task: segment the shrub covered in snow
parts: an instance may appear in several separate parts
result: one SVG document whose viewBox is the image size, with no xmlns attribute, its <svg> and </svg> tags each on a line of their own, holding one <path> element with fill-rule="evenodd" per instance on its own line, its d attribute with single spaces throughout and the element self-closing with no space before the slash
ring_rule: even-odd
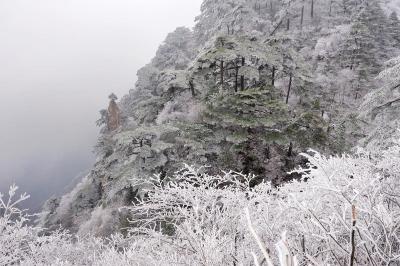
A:
<svg viewBox="0 0 400 266">
<path fill-rule="evenodd" d="M 145 187 L 146 197 L 129 207 L 131 216 L 129 233 L 125 236 L 118 235 L 105 239 L 90 237 L 79 238 L 61 230 L 44 236 L 41 229 L 25 224 L 29 217 L 17 208 L 18 203 L 28 197 L 24 194 L 17 201 L 7 200 L 1 194 L 0 241 L 0 265 L 18 264 L 29 265 L 161 265 L 247 265 L 265 262 L 275 265 L 347 265 L 352 262 L 359 265 L 394 265 L 400 260 L 400 182 L 398 178 L 400 171 L 400 146 L 396 145 L 381 153 L 361 150 L 355 156 L 325 157 L 313 151 L 305 155 L 310 163 L 306 168 L 295 170 L 304 177 L 275 189 L 267 182 L 254 187 L 249 186 L 254 176 L 248 176 L 233 172 L 224 172 L 220 175 L 207 175 L 207 168 L 196 168 L 187 166 L 173 177 L 132 180 L 133 184 L 140 184 Z M 15 195 L 16 187 L 12 187 L 8 196 L 12 199 Z"/>
<path fill-rule="evenodd" d="M 131 232 L 147 235 L 150 239 L 159 240 L 163 256 L 158 249 L 149 252 L 173 265 L 179 262 L 173 260 L 184 255 L 186 264 L 214 265 L 249 264 L 254 260 L 251 251 L 258 251 L 257 243 L 250 233 L 244 210 L 248 209 L 251 216 L 254 229 L 276 263 L 279 256 L 273 249 L 273 245 L 281 239 L 282 232 L 286 232 L 288 246 L 292 255 L 296 255 L 300 265 L 345 265 L 352 261 L 361 265 L 388 265 L 400 259 L 399 233 L 400 211 L 398 199 L 400 190 L 400 183 L 397 179 L 400 147 L 395 147 L 381 155 L 368 153 L 363 151 L 354 156 L 347 156 L 326 158 L 317 153 L 313 155 L 305 155 L 310 162 L 307 168 L 295 170 L 304 175 L 302 180 L 292 182 L 276 189 L 265 183 L 253 188 L 248 185 L 253 177 L 230 172 L 219 176 L 207 176 L 205 169 L 196 169 L 189 167 L 175 177 L 172 182 L 153 180 L 148 191 L 148 198 L 138 205 L 131 207 L 133 214 L 141 219 L 135 221 L 136 227 Z M 264 255 L 260 252 L 254 255 L 260 258 Z"/>
</svg>

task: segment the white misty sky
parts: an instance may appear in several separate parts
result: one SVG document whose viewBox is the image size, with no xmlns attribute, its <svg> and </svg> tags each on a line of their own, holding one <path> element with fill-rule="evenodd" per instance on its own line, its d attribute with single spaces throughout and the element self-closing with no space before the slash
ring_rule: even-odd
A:
<svg viewBox="0 0 400 266">
<path fill-rule="evenodd" d="M 31 193 L 35 202 L 42 200 L 54 192 L 58 192 L 79 172 L 90 167 L 93 161 L 92 147 L 95 143 L 99 129 L 95 127 L 95 121 L 98 117 L 98 110 L 107 106 L 107 97 L 112 90 L 120 97 L 135 85 L 137 69 L 148 63 L 167 34 L 179 26 L 194 26 L 194 17 L 199 14 L 201 0 L 23 0 L 0 0 L 0 90 L 2 100 L 0 104 L 0 191 L 4 192 L 11 182 L 15 182 L 25 191 Z"/>
</svg>

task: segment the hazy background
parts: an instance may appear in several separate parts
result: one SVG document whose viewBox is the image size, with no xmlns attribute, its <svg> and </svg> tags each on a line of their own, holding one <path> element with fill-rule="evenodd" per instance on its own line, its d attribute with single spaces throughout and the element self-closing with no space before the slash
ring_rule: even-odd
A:
<svg viewBox="0 0 400 266">
<path fill-rule="evenodd" d="M 168 33 L 172 31 L 178 26 L 194 26 L 194 16 L 199 14 L 201 0 L 4 0 L 0 0 L 0 188 L 0 192 L 5 192 L 13 181 L 23 190 L 31 194 L 32 200 L 28 207 L 36 209 L 46 199 L 51 195 L 61 193 L 74 177 L 91 167 L 94 160 L 92 152 L 99 130 L 95 125 L 99 110 L 107 106 L 107 96 L 113 91 L 120 97 L 133 87 L 136 80 L 136 71 L 150 61 L 156 50 Z"/>
</svg>

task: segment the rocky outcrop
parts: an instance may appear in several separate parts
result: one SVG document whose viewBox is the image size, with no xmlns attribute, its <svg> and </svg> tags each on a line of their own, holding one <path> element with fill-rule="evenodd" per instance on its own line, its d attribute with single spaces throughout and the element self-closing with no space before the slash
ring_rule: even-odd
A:
<svg viewBox="0 0 400 266">
<path fill-rule="evenodd" d="M 121 124 L 121 112 L 116 102 L 117 98 L 114 93 L 109 96 L 110 100 L 109 105 L 107 111 L 108 111 L 107 116 L 108 117 L 107 122 L 107 127 L 109 131 L 113 131 L 119 128 Z"/>
</svg>

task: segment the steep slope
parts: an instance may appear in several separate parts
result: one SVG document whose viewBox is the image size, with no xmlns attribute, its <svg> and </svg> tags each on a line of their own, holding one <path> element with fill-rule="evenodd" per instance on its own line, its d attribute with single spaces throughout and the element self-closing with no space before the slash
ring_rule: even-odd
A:
<svg viewBox="0 0 400 266">
<path fill-rule="evenodd" d="M 297 154 L 311 148 L 330 154 L 347 151 L 363 136 L 363 122 L 357 119 L 357 109 L 364 95 L 375 87 L 374 76 L 383 69 L 383 63 L 396 52 L 397 40 L 389 34 L 391 22 L 377 1 L 311 1 L 289 0 L 279 1 L 205 0 L 194 30 L 180 28 L 169 34 L 152 61 L 138 72 L 136 88 L 123 97 L 119 104 L 122 113 L 121 126 L 114 130 L 104 126 L 97 148 L 98 159 L 90 174 L 68 195 L 48 202 L 42 225 L 52 229 L 60 225 L 80 233 L 108 234 L 127 225 L 128 215 L 121 207 L 145 196 L 140 187 L 132 186 L 132 179 L 140 179 L 159 173 L 161 178 L 171 175 L 182 167 L 183 163 L 206 165 L 211 173 L 226 169 L 255 174 L 254 185 L 263 180 L 270 180 L 276 185 L 297 176 L 286 173 L 304 162 Z M 107 123 L 108 112 L 104 112 L 99 124 Z"/>
</svg>

